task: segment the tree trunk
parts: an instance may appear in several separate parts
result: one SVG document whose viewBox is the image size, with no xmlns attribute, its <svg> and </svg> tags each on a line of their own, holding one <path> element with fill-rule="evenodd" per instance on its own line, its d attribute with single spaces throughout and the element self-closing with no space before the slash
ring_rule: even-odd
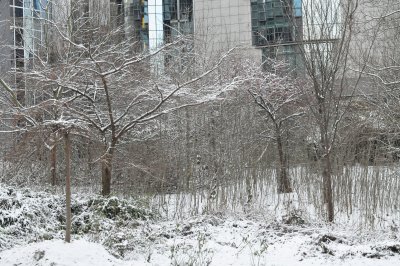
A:
<svg viewBox="0 0 400 266">
<path fill-rule="evenodd" d="M 323 148 L 323 154 L 321 159 L 322 167 L 323 188 L 324 202 L 326 207 L 328 222 L 334 222 L 334 205 L 333 201 L 332 180 L 332 174 L 330 154 L 331 154 L 331 141 L 329 137 L 329 112 L 327 111 L 325 99 L 320 97 L 318 100 L 319 104 L 320 126 L 320 142 Z"/>
<path fill-rule="evenodd" d="M 277 136 L 276 140 L 279 158 L 279 162 L 278 183 L 278 193 L 290 193 L 292 192 L 292 188 L 290 182 L 287 172 L 286 163 L 286 158 L 283 147 L 282 140 L 279 130 L 277 130 Z"/>
<path fill-rule="evenodd" d="M 70 132 L 66 131 L 64 132 L 65 146 L 65 163 L 66 185 L 66 228 L 65 241 L 69 243 L 71 239 L 71 145 L 69 133 Z"/>
<path fill-rule="evenodd" d="M 186 129 L 185 137 L 186 141 L 186 153 L 185 160 L 186 158 L 185 165 L 185 179 L 186 177 L 185 183 L 185 187 L 186 191 L 189 191 L 192 174 L 192 167 L 190 157 L 190 119 L 189 112 L 188 108 L 185 108 Z"/>
<path fill-rule="evenodd" d="M 329 150 L 322 159 L 323 169 L 323 183 L 324 199 L 324 203 L 325 201 L 328 217 L 328 221 L 333 223 L 334 219 L 334 207 L 332 190 L 332 186 L 331 169 L 330 155 Z"/>
<path fill-rule="evenodd" d="M 51 185 L 54 186 L 56 185 L 57 178 L 56 175 L 56 170 L 57 152 L 57 146 L 56 142 L 54 142 L 50 152 L 51 152 L 50 156 L 51 170 L 50 168 L 51 174 Z"/>
<path fill-rule="evenodd" d="M 102 195 L 105 196 L 109 196 L 111 191 L 111 187 L 112 167 L 112 159 L 113 157 L 111 153 L 107 151 L 104 156 L 103 160 L 102 161 Z"/>
</svg>

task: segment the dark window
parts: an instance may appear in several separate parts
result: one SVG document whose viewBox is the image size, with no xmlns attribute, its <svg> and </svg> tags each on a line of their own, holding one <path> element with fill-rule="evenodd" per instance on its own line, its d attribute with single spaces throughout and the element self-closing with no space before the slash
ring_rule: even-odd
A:
<svg viewBox="0 0 400 266">
<path fill-rule="evenodd" d="M 16 29 L 15 32 L 15 45 L 18 47 L 23 47 L 23 29 Z"/>
<path fill-rule="evenodd" d="M 23 9 L 18 7 L 15 7 L 14 11 L 15 15 L 15 17 L 23 17 Z"/>
<path fill-rule="evenodd" d="M 23 59 L 24 57 L 24 50 L 22 49 L 16 49 L 16 59 Z"/>
<path fill-rule="evenodd" d="M 15 0 L 14 4 L 15 2 L 15 6 L 23 7 L 23 0 Z"/>
<path fill-rule="evenodd" d="M 22 49 L 16 49 L 15 51 L 16 63 L 16 67 L 19 68 L 24 66 L 24 50 Z"/>
</svg>

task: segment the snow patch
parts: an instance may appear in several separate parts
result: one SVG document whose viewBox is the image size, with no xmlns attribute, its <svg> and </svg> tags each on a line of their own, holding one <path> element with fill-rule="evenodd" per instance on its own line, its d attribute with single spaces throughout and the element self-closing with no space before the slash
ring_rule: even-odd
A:
<svg viewBox="0 0 400 266">
<path fill-rule="evenodd" d="M 67 243 L 61 240 L 51 240 L 25 245 L 27 246 L 17 247 L 0 253 L 0 265 L 5 266 L 19 265 L 20 266 L 30 266 L 34 265 L 41 266 L 70 266 L 74 265 L 85 266 L 92 266 L 96 265 L 107 266 L 132 265 L 124 261 L 117 259 L 108 253 L 103 246 L 82 239 L 78 240 L 75 240 L 70 243 Z"/>
</svg>

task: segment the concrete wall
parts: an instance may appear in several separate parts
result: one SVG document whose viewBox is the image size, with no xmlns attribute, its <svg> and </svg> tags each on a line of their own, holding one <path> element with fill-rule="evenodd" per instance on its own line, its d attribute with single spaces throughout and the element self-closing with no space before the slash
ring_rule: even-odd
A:
<svg viewBox="0 0 400 266">
<path fill-rule="evenodd" d="M 342 19 L 341 17 L 340 0 L 320 1 L 322 0 L 302 0 L 302 10 L 303 32 L 303 40 L 337 39 L 340 35 L 341 26 L 340 24 Z"/>
<path fill-rule="evenodd" d="M 355 53 L 354 59 L 361 65 L 366 58 L 367 53 L 372 46 L 372 51 L 370 54 L 370 61 L 376 64 L 386 64 L 389 57 L 399 61 L 400 57 L 398 46 L 400 39 L 400 13 L 395 13 L 387 17 L 384 16 L 400 9 L 400 2 L 392 0 L 363 0 L 361 5 L 359 5 L 356 15 L 356 20 L 354 34 L 352 40 L 351 50 Z M 386 17 L 383 19 L 379 19 L 382 17 Z"/>
<path fill-rule="evenodd" d="M 250 0 L 194 0 L 194 31 L 197 49 L 201 48 L 207 55 L 214 56 L 233 47 L 240 46 L 250 56 L 257 60 L 261 60 L 261 50 L 252 47 L 251 23 Z"/>
<path fill-rule="evenodd" d="M 13 37 L 12 32 L 10 29 L 10 12 L 9 1 L 1 0 L 0 3 L 0 37 L 1 35 L 0 42 L 0 78 L 4 78 L 6 72 L 10 70 L 11 65 L 12 53 L 11 45 L 13 45 Z"/>
</svg>

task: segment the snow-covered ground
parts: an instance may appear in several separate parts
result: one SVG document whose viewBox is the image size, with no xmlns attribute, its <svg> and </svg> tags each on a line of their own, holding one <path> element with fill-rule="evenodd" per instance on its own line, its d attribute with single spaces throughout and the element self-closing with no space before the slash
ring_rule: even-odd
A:
<svg viewBox="0 0 400 266">
<path fill-rule="evenodd" d="M 75 240 L 70 243 L 67 243 L 61 240 L 51 240 L 35 243 L 33 243 L 7 250 L 0 253 L 0 265 L 9 265 L 30 266 L 37 265 L 60 266 L 79 265 L 90 266 L 94 265 L 102 266 L 131 265 L 126 262 L 119 260 L 108 253 L 102 245 L 90 242 L 80 239 L 82 240 Z"/>
<path fill-rule="evenodd" d="M 0 266 L 25 265 L 143 265 L 209 265 L 213 266 L 230 265 L 386 265 L 400 265 L 400 234 L 397 227 L 390 227 L 383 229 L 370 230 L 342 224 L 326 225 L 322 223 L 316 224 L 294 216 L 290 219 L 281 220 L 259 215 L 247 215 L 240 213 L 205 215 L 173 220 L 150 214 L 145 209 L 141 210 L 137 202 L 128 200 L 94 198 L 90 196 L 78 198 L 76 194 L 72 207 L 74 213 L 72 243 L 63 243 L 64 221 L 62 217 L 63 203 L 62 196 L 0 187 Z"/>
<path fill-rule="evenodd" d="M 390 241 L 389 235 L 377 235 L 370 233 L 365 233 L 361 236 L 359 232 L 342 231 L 340 227 L 334 228 L 298 225 L 266 224 L 261 221 L 247 220 L 230 218 L 226 219 L 209 216 L 205 216 L 190 220 L 177 222 L 166 222 L 151 226 L 149 238 L 154 239 L 153 244 L 148 247 L 147 253 L 134 253 L 127 255 L 128 259 L 134 260 L 134 265 L 268 265 L 400 265 L 400 241 Z"/>
<path fill-rule="evenodd" d="M 338 228 L 321 228 L 306 226 L 300 226 L 269 224 L 249 220 L 225 219 L 209 216 L 204 216 L 191 220 L 176 222 L 167 221 L 156 223 L 147 224 L 137 230 L 138 237 L 142 238 L 132 250 L 124 254 L 124 260 L 118 259 L 109 254 L 102 245 L 90 242 L 85 237 L 73 240 L 71 244 L 65 243 L 61 240 L 50 240 L 18 246 L 0 253 L 0 265 L 105 265 L 245 265 L 383 265 L 400 265 L 400 241 L 390 240 L 387 235 L 362 234 L 342 231 Z"/>
</svg>

